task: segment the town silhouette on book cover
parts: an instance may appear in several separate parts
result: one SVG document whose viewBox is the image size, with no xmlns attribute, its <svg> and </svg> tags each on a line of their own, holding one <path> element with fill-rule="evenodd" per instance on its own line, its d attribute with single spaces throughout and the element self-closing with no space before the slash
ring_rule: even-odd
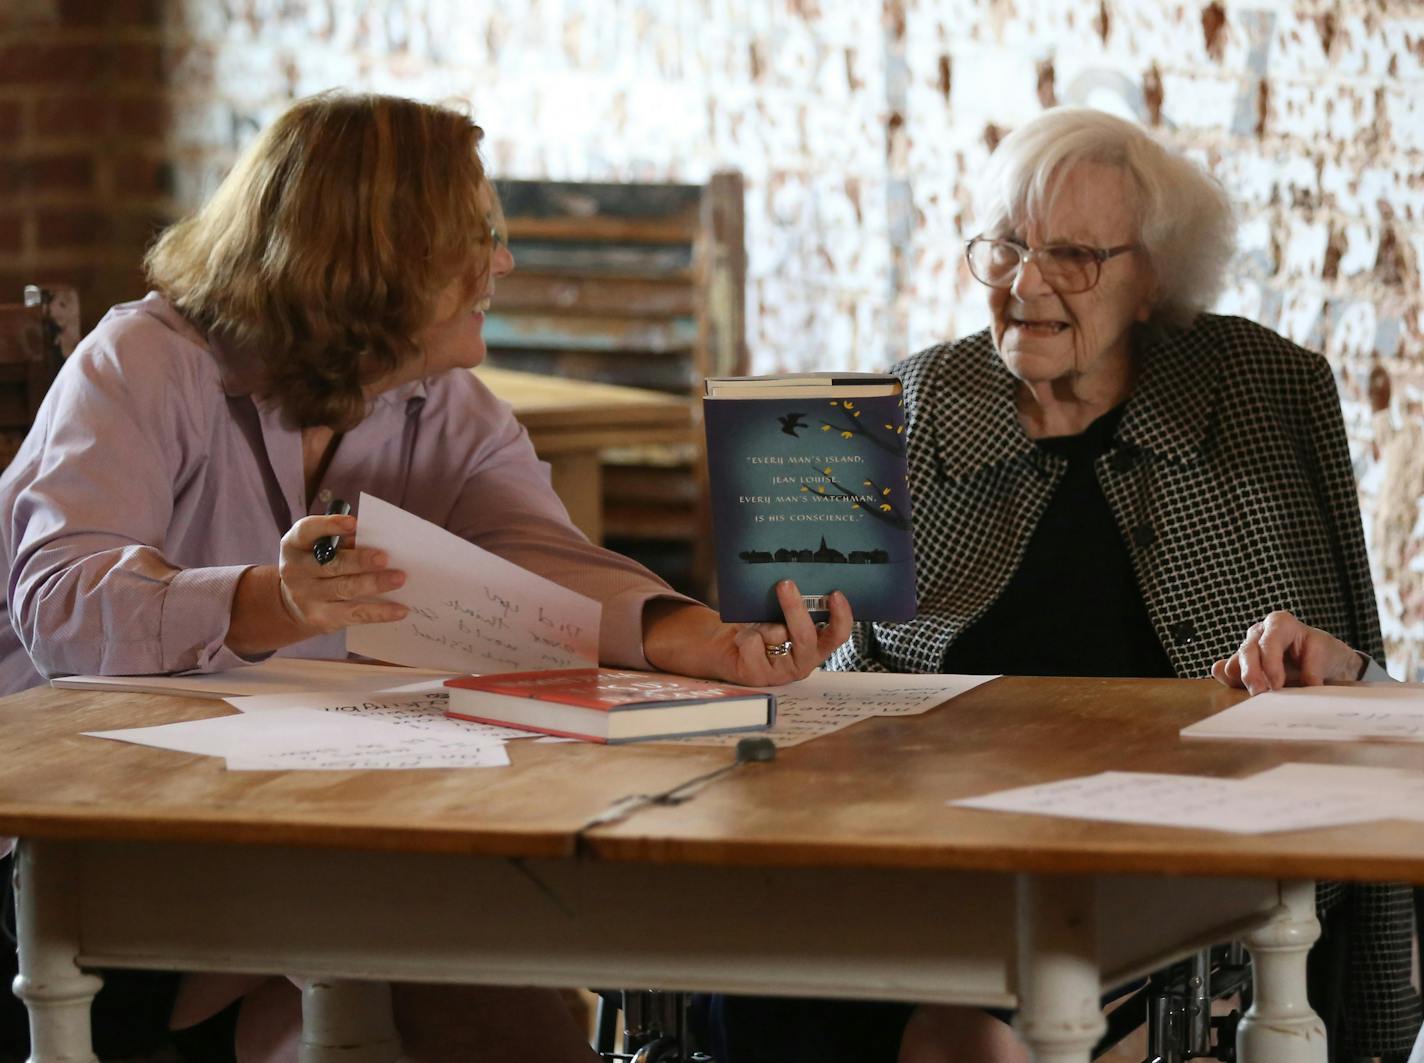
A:
<svg viewBox="0 0 1424 1063">
<path fill-rule="evenodd" d="M 882 549 L 854 550 L 847 554 L 830 547 L 823 535 L 817 550 L 781 547 L 772 552 L 761 550 L 750 550 L 739 552 L 738 557 L 747 563 L 758 564 L 776 562 L 795 563 L 846 564 L 883 564 L 891 561 L 888 552 Z"/>
</svg>

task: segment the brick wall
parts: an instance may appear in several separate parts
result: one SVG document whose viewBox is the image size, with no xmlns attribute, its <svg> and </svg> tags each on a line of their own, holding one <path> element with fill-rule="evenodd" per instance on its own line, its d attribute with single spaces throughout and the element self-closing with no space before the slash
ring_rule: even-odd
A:
<svg viewBox="0 0 1424 1063">
<path fill-rule="evenodd" d="M 128 293 L 134 254 L 154 214 L 196 203 L 211 190 L 238 148 L 291 98 L 335 85 L 467 101 L 488 131 L 487 156 L 500 175 L 576 179 L 702 180 L 721 166 L 747 175 L 748 337 L 756 370 L 882 366 L 919 347 L 983 324 L 982 297 L 958 265 L 971 181 L 998 136 L 1051 103 L 1085 103 L 1140 120 L 1206 162 L 1242 204 L 1242 254 L 1221 304 L 1327 353 L 1337 370 L 1364 500 L 1388 637 L 1398 666 L 1424 662 L 1424 557 L 1414 530 L 1423 478 L 1424 333 L 1424 9 L 1414 0 L 534 0 L 512 5 L 470 0 L 327 0 L 304 4 L 262 0 L 77 3 L 12 0 L 0 24 L 0 144 L 0 179 L 18 190 L 0 198 L 0 264 L 13 257 L 24 271 L 70 264 L 93 272 L 84 291 L 93 306 Z M 58 129 L 44 120 L 53 108 L 69 115 Z M 40 190 L 39 173 L 54 173 L 54 191 Z M 154 53 L 159 14 L 165 48 Z"/>
<path fill-rule="evenodd" d="M 136 262 L 155 229 L 171 212 L 165 140 L 168 123 L 168 87 L 162 49 L 163 4 L 156 0 L 5 0 L 0 5 L 0 302 L 18 302 L 23 284 L 54 279 L 78 286 L 85 325 L 92 325 L 103 308 L 141 289 Z"/>
</svg>

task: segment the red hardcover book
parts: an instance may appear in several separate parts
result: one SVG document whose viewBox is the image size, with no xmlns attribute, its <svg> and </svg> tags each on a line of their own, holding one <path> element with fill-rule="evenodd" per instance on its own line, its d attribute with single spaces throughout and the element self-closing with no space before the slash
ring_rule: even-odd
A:
<svg viewBox="0 0 1424 1063">
<path fill-rule="evenodd" d="M 650 739 L 762 729 L 774 722 L 775 696 L 766 692 L 664 673 L 588 668 L 468 676 L 447 680 L 449 699 L 448 716 L 602 743 L 616 743 Z"/>
</svg>

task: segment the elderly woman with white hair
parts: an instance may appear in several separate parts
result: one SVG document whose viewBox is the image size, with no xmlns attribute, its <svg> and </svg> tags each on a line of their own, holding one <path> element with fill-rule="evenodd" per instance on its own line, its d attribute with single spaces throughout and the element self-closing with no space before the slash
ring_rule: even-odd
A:
<svg viewBox="0 0 1424 1063">
<path fill-rule="evenodd" d="M 966 245 L 967 266 L 986 292 L 991 325 L 974 335 L 915 354 L 894 369 L 904 382 L 920 615 L 906 623 L 860 622 L 827 666 L 844 670 L 1145 677 L 1204 677 L 1237 683 L 1302 662 L 1310 679 L 1358 678 L 1383 652 L 1338 396 L 1327 361 L 1250 320 L 1207 314 L 1233 250 L 1234 219 L 1225 193 L 1203 170 L 1127 121 L 1086 109 L 1056 109 L 1016 129 L 998 145 L 982 178 L 978 233 Z M 980 1009 L 712 998 L 710 1046 L 719 1063 L 766 1061 L 992 1061 L 1024 1058 L 1008 1026 Z M 1420 1007 L 1408 978 L 1409 894 L 1402 887 L 1333 885 L 1321 891 L 1321 902 L 1346 917 L 1351 945 L 1341 1014 L 1326 1017 L 1344 1053 L 1361 1057 L 1409 1051 Z M 1237 650 L 1249 626 L 1272 613 L 1310 636 L 1304 662 L 1273 638 L 1248 661 Z"/>
</svg>

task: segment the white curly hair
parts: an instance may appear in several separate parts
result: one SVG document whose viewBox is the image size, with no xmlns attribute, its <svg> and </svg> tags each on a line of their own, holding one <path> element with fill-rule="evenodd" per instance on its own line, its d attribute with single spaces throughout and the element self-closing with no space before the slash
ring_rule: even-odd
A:
<svg viewBox="0 0 1424 1063">
<path fill-rule="evenodd" d="M 980 231 L 989 235 L 1010 232 L 1030 217 L 1044 217 L 1058 188 L 1058 178 L 1076 163 L 1119 165 L 1135 185 L 1138 232 L 1156 280 L 1152 324 L 1188 325 L 1215 300 L 1223 285 L 1225 270 L 1234 253 L 1236 222 L 1232 205 L 1222 186 L 1197 163 L 1164 146 L 1136 124 L 1091 108 L 1058 106 L 1017 127 L 997 145 L 980 180 L 975 205 Z"/>
</svg>

